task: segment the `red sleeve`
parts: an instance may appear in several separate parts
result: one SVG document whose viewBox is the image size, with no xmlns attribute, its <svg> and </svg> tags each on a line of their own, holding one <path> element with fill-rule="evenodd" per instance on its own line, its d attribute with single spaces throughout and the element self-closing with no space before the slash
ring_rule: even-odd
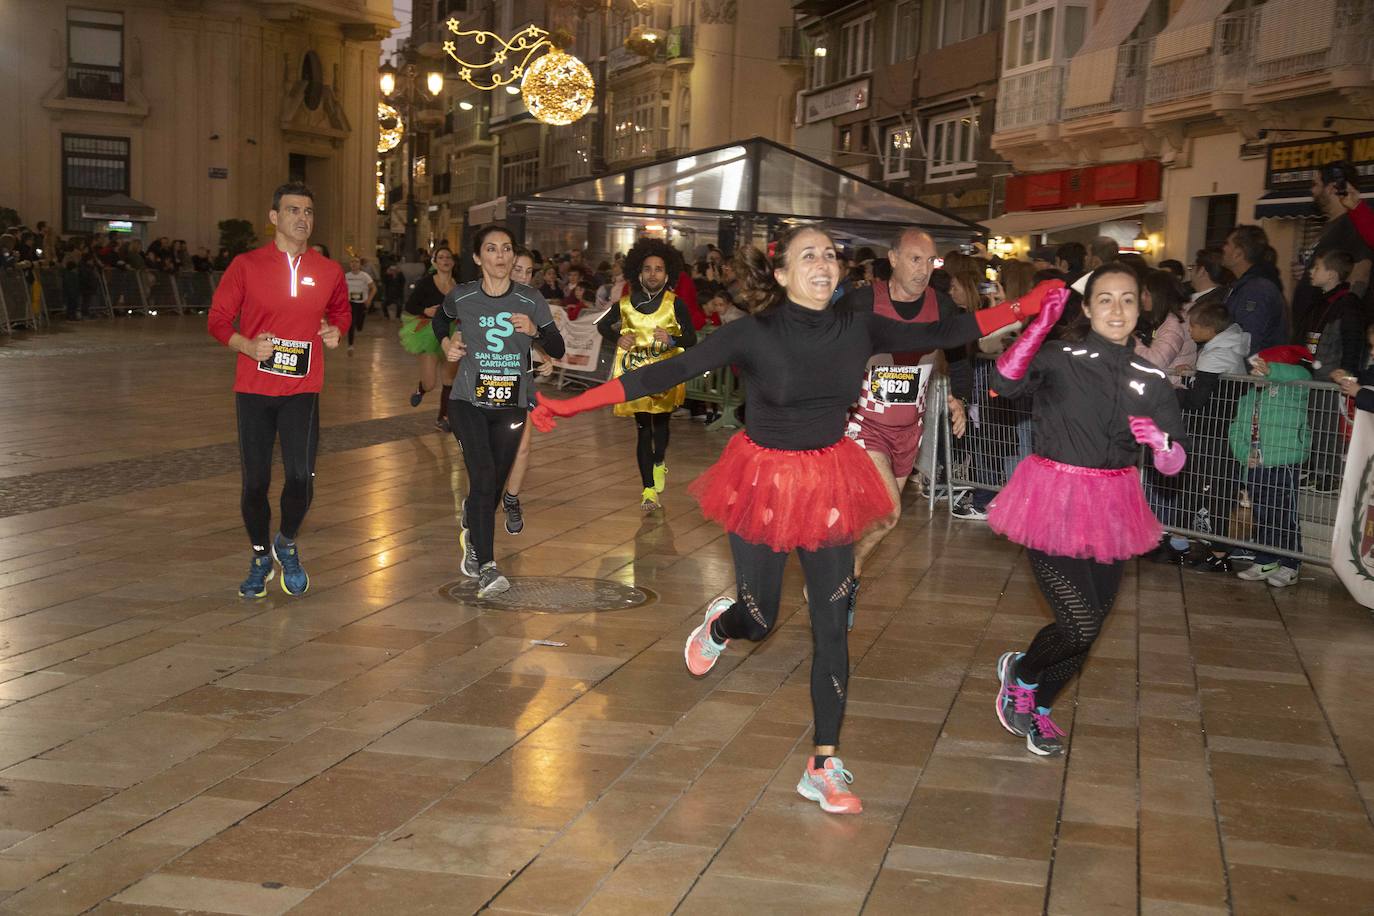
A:
<svg viewBox="0 0 1374 916">
<path fill-rule="evenodd" d="M 701 330 L 708 320 L 704 312 L 699 306 L 696 287 L 690 275 L 685 271 L 680 273 L 674 288 L 674 293 L 686 304 L 695 330 Z"/>
<path fill-rule="evenodd" d="M 236 331 L 234 324 L 240 313 L 244 297 L 241 258 L 235 258 L 222 276 L 213 293 L 211 307 L 208 318 L 208 328 L 210 335 L 223 344 L 227 345 L 231 337 Z"/>
<path fill-rule="evenodd" d="M 337 328 L 341 334 L 346 334 L 351 324 L 351 308 L 348 295 L 347 284 L 342 272 L 340 270 L 337 280 L 326 307 L 327 322 Z"/>
<path fill-rule="evenodd" d="M 1367 246 L 1374 249 L 1374 209 L 1362 201 L 1357 207 L 1348 212 L 1352 223 Z"/>
</svg>

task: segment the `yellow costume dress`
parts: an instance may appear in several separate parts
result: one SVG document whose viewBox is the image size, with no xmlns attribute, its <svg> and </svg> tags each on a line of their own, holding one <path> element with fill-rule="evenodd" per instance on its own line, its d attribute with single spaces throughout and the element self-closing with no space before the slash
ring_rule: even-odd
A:
<svg viewBox="0 0 1374 916">
<path fill-rule="evenodd" d="M 635 338 L 631 350 L 617 349 L 613 371 L 613 378 L 643 366 L 683 353 L 682 348 L 656 341 L 653 333 L 660 328 L 676 339 L 683 332 L 676 318 L 675 306 L 676 298 L 672 290 L 664 290 L 658 310 L 648 314 L 642 313 L 632 305 L 629 295 L 620 299 L 621 335 L 629 334 Z M 631 417 L 637 412 L 670 413 L 685 402 L 685 385 L 678 385 L 666 391 L 614 406 L 615 416 Z"/>
</svg>

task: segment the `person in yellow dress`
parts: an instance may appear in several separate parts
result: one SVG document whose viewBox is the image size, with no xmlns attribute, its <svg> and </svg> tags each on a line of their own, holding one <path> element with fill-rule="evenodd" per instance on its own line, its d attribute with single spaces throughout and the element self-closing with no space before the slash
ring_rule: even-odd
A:
<svg viewBox="0 0 1374 916">
<path fill-rule="evenodd" d="M 682 275 L 682 256 L 666 242 L 651 238 L 642 238 L 629 250 L 624 263 L 624 275 L 629 282 L 629 292 L 597 321 L 598 332 L 617 346 L 613 377 L 676 355 L 696 343 L 696 333 L 687 306 L 668 286 L 668 278 Z M 636 455 L 643 489 L 641 507 L 646 513 L 659 508 L 659 496 L 666 487 L 666 457 L 671 413 L 685 401 L 685 385 L 678 385 L 667 391 L 653 394 L 614 407 L 617 416 L 634 416 L 638 433 Z"/>
</svg>

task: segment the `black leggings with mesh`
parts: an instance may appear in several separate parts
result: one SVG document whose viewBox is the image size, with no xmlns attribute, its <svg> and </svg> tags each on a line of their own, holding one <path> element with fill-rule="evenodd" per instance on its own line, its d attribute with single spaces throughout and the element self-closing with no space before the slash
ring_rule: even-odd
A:
<svg viewBox="0 0 1374 916">
<path fill-rule="evenodd" d="M 845 705 L 848 674 L 847 612 L 849 591 L 854 588 L 852 544 L 811 551 L 798 550 L 808 593 L 813 643 L 811 686 L 816 746 L 836 746 Z M 732 533 L 729 537 L 737 576 L 737 601 L 712 625 L 715 638 L 762 641 L 772 630 L 778 616 L 784 570 L 788 556 L 763 545 L 750 543 Z"/>
<path fill-rule="evenodd" d="M 654 465 L 664 463 L 669 440 L 670 413 L 653 413 L 640 411 L 634 414 L 638 434 L 636 456 L 643 487 L 649 488 L 654 486 L 653 469 Z"/>
<path fill-rule="evenodd" d="M 285 396 L 235 393 L 242 475 L 241 510 L 247 533 L 255 551 L 264 554 L 270 545 L 271 510 L 268 497 L 271 480 L 274 445 L 279 439 L 285 480 L 280 497 L 281 522 L 280 531 L 287 539 L 294 540 L 305 517 L 313 496 L 314 468 L 319 439 L 319 393 L 312 392 Z"/>
<path fill-rule="evenodd" d="M 1051 707 L 1057 694 L 1080 669 L 1116 598 L 1124 567 L 1121 561 L 1108 564 L 1047 554 L 1034 550 L 1028 550 L 1033 573 L 1055 616 L 1055 621 L 1040 630 L 1017 665 L 1016 675 L 1022 682 L 1039 684 L 1036 693 L 1037 705 Z"/>
</svg>

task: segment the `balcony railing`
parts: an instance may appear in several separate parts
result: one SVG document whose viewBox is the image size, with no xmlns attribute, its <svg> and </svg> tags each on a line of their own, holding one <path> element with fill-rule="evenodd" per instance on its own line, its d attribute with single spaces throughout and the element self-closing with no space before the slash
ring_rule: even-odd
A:
<svg viewBox="0 0 1374 916">
<path fill-rule="evenodd" d="M 1324 71 L 1330 71 L 1361 65 L 1368 67 L 1371 51 L 1374 51 L 1374 3 L 1369 0 L 1337 0 L 1331 40 L 1327 49 L 1262 62 L 1256 61 L 1250 66 L 1249 83 L 1256 85 Z M 1288 23 L 1272 22 L 1270 28 L 1290 28 Z M 1264 37 L 1257 29 L 1256 44 L 1262 43 Z"/>
<path fill-rule="evenodd" d="M 1117 112 L 1140 110 L 1145 95 L 1146 75 L 1153 46 L 1153 41 L 1134 41 L 1121 45 L 1118 50 L 1116 71 L 1110 100 L 1104 102 L 1063 109 L 1061 120 L 1065 121 Z"/>
<path fill-rule="evenodd" d="M 1258 20 L 1255 9 L 1220 16 L 1216 22 L 1212 47 L 1205 53 L 1152 66 L 1147 78 L 1146 105 L 1158 105 L 1217 92 L 1241 92 L 1244 88 Z"/>
<path fill-rule="evenodd" d="M 124 101 L 123 69 L 116 67 L 105 67 L 70 64 L 67 68 L 67 97 L 106 101 Z"/>
<path fill-rule="evenodd" d="M 1048 66 L 1031 72 L 1002 77 L 999 89 L 996 117 L 996 130 L 1001 131 L 1025 128 L 1057 122 L 1059 119 L 1064 67 L 1060 66 Z"/>
<path fill-rule="evenodd" d="M 780 62 L 787 63 L 804 62 L 806 57 L 804 35 L 803 30 L 793 27 L 779 27 L 778 58 Z"/>
</svg>

